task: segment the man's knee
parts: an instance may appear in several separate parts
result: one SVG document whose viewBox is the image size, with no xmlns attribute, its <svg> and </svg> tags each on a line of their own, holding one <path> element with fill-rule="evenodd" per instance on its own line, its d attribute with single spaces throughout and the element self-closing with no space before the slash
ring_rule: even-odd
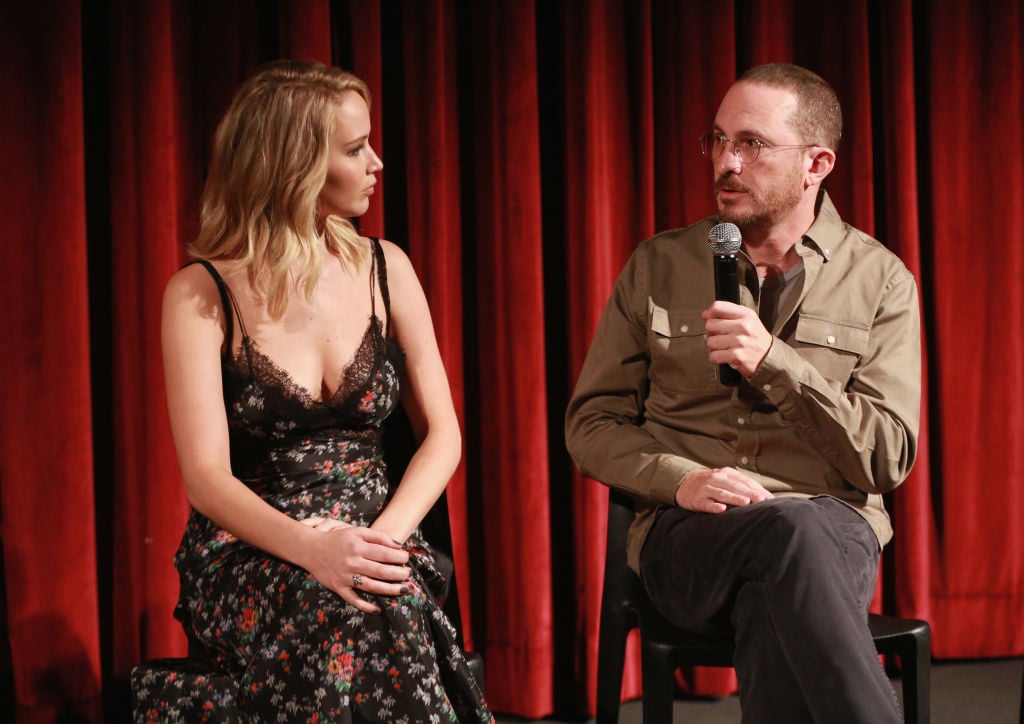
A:
<svg viewBox="0 0 1024 724">
<path fill-rule="evenodd" d="M 830 519 L 827 511 L 814 499 L 787 498 L 776 498 L 757 505 L 765 507 L 759 517 L 758 546 L 765 554 L 759 558 L 767 565 L 774 567 L 781 565 L 814 565 L 816 561 L 828 566 L 834 565 L 843 556 L 844 542 Z"/>
<path fill-rule="evenodd" d="M 780 497 L 759 503 L 763 507 L 762 520 L 763 534 L 788 542 L 799 536 L 811 539 L 829 535 L 830 527 L 820 507 L 813 499 L 791 498 Z"/>
</svg>

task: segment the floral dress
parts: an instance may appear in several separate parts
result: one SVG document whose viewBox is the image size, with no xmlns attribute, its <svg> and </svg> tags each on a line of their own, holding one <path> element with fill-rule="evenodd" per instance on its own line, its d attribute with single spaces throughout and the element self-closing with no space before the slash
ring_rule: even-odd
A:
<svg viewBox="0 0 1024 724">
<path fill-rule="evenodd" d="M 433 554 L 417 530 L 406 543 L 413 572 L 407 594 L 395 598 L 360 593 L 381 608 L 382 614 L 364 614 L 316 581 L 307 571 L 244 543 L 193 510 L 175 559 L 182 589 L 175 613 L 190 640 L 190 658 L 156 660 L 135 668 L 132 675 L 134 721 L 233 722 L 492 722 L 492 716 L 457 644 L 454 630 L 438 605 L 436 583 L 442 580 Z M 230 291 L 212 265 L 203 263 L 217 282 L 227 320 L 228 338 L 222 367 L 233 473 L 274 507 L 297 519 L 318 516 L 369 526 L 389 499 L 389 485 L 382 457 L 382 425 L 396 405 L 403 355 L 374 310 L 363 339 L 334 397 L 321 403 L 258 350 L 256 342 L 247 335 Z M 374 239 L 369 294 L 376 276 L 389 325 L 390 320 L 385 261 L 379 242 Z M 238 355 L 231 356 L 232 310 L 243 336 Z"/>
</svg>

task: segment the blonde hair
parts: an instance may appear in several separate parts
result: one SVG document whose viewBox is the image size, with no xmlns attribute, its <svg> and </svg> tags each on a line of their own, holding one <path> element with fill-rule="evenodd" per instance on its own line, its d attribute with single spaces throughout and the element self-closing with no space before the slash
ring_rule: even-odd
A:
<svg viewBox="0 0 1024 724">
<path fill-rule="evenodd" d="M 290 285 L 310 300 L 321 273 L 321 252 L 316 229 L 318 197 L 326 181 L 330 135 L 336 106 L 347 92 L 356 92 L 370 105 L 368 86 L 354 75 L 319 63 L 300 61 L 276 61 L 260 67 L 239 89 L 215 134 L 209 171 L 202 198 L 199 234 L 188 250 L 193 259 L 238 260 L 245 266 L 250 286 L 264 300 L 271 318 L 279 319 L 287 308 Z M 349 219 L 330 215 L 323 220 L 326 248 L 357 270 L 366 262 L 370 251 Z"/>
</svg>

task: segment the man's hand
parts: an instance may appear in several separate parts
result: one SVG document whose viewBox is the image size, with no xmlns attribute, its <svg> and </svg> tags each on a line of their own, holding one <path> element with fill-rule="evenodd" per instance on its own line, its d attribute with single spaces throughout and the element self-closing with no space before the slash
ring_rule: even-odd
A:
<svg viewBox="0 0 1024 724">
<path fill-rule="evenodd" d="M 774 338 L 764 326 L 754 310 L 744 306 L 722 301 L 717 301 L 701 313 L 705 323 L 705 328 L 710 361 L 715 364 L 725 364 L 735 369 L 745 378 L 750 377 L 758 368 L 770 349 Z"/>
<path fill-rule="evenodd" d="M 725 512 L 729 507 L 743 506 L 775 497 L 758 482 L 734 468 L 727 467 L 715 469 L 696 469 L 685 475 L 675 494 L 676 504 L 685 509 L 698 512 L 715 513 Z"/>
</svg>

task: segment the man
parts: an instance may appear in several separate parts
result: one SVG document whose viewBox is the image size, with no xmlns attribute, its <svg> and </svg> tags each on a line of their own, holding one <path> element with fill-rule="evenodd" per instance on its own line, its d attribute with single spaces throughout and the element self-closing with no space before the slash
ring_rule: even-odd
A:
<svg viewBox="0 0 1024 724">
<path fill-rule="evenodd" d="M 727 92 L 701 148 L 713 165 L 718 215 L 684 229 L 664 232 L 640 244 L 618 279 L 597 330 L 567 412 L 567 448 L 583 473 L 635 496 L 638 515 L 629 535 L 628 557 L 655 605 L 668 620 L 696 632 L 735 632 L 737 673 L 745 722 L 898 722 L 897 699 L 877 658 L 865 619 L 875 587 L 879 551 L 892 534 L 881 496 L 903 482 L 915 459 L 920 407 L 919 312 L 915 280 L 899 259 L 870 237 L 844 223 L 821 185 L 834 166 L 842 123 L 839 103 L 831 87 L 814 73 L 792 65 L 772 64 L 748 70 Z M 735 222 L 744 236 L 739 260 L 741 305 L 715 300 L 709 230 L 718 222 Z M 743 377 L 737 386 L 718 382 L 718 365 L 729 365 Z"/>
</svg>

